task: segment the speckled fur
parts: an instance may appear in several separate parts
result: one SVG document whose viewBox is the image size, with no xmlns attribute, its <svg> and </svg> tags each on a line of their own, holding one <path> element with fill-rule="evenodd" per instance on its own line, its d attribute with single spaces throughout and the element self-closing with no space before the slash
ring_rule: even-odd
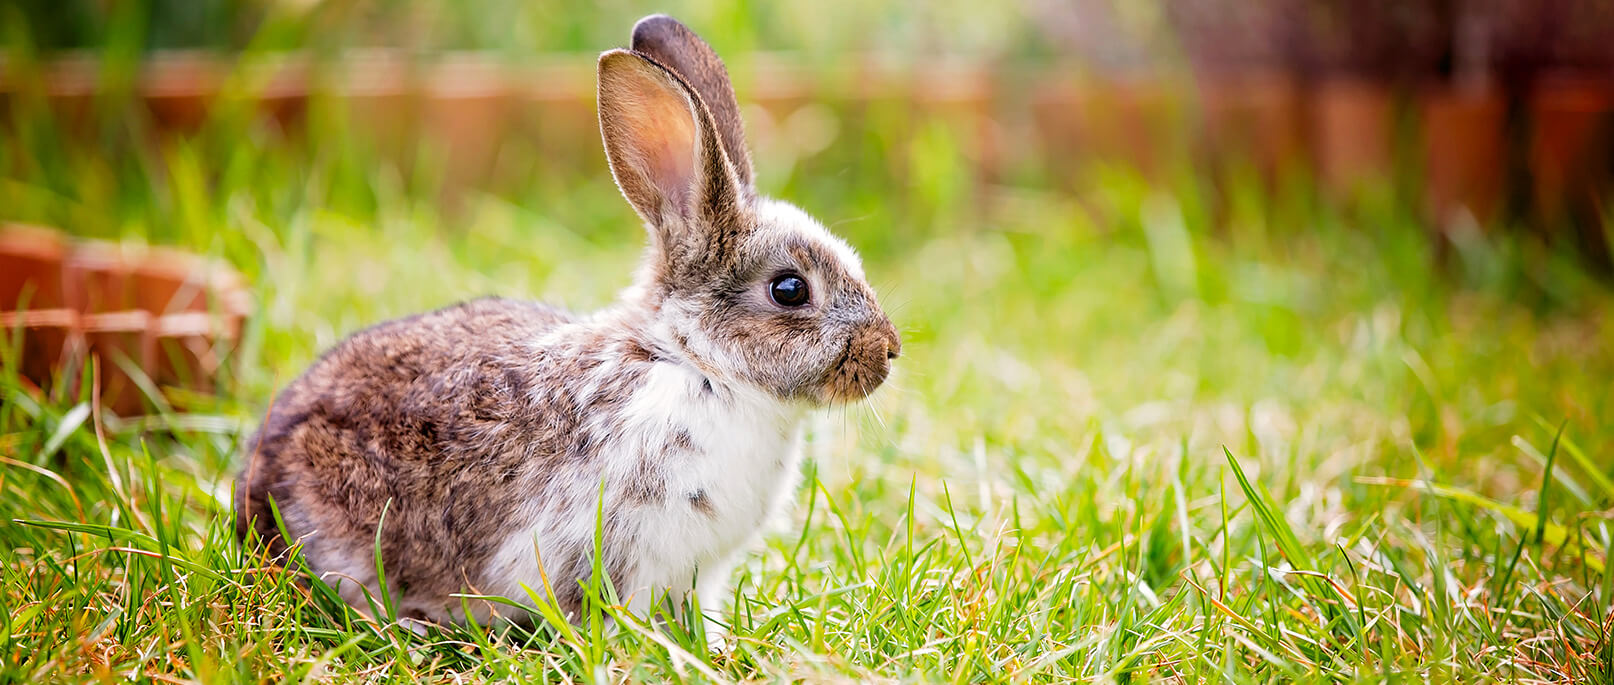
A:
<svg viewBox="0 0 1614 685">
<path fill-rule="evenodd" d="M 364 611 L 386 591 L 404 618 L 443 622 L 492 618 L 493 603 L 458 599 L 458 593 L 490 594 L 528 602 L 528 589 L 552 588 L 561 607 L 576 618 L 583 604 L 579 583 L 592 574 L 596 524 L 603 533 L 601 565 L 631 608 L 642 612 L 661 596 L 700 592 L 703 607 L 717 607 L 735 558 L 789 497 L 797 477 L 802 419 L 813 407 L 861 399 L 884 381 L 901 342 L 865 280 L 855 253 L 802 211 L 756 194 L 734 97 L 721 61 L 693 33 L 669 18 L 656 15 L 635 26 L 632 50 L 609 50 L 600 59 L 601 126 L 614 177 L 647 226 L 651 242 L 636 278 L 614 307 L 581 317 L 537 303 L 486 298 L 369 328 L 335 347 L 281 392 L 249 446 L 249 460 L 237 484 L 238 533 L 282 558 L 292 547 L 349 602 Z M 783 308 L 768 297 L 768 283 L 783 273 L 798 274 L 810 284 L 808 306 Z M 382 589 L 373 561 L 378 539 L 387 582 Z M 270 508 L 271 499 L 290 537 L 283 540 Z"/>
</svg>

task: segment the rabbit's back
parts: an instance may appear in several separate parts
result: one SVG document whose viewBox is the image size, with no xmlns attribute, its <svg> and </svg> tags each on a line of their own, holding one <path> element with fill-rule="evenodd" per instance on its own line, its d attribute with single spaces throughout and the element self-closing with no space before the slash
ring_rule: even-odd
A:
<svg viewBox="0 0 1614 685">
<path fill-rule="evenodd" d="M 573 319 L 566 312 L 535 303 L 488 298 L 374 326 L 343 341 L 280 393 L 248 447 L 248 463 L 236 493 L 239 534 L 254 529 L 278 556 L 288 549 L 280 535 L 276 514 L 317 571 L 371 568 L 378 525 L 390 586 L 435 595 L 434 584 L 458 585 L 493 549 L 514 503 L 496 500 L 521 496 L 510 484 L 548 453 L 564 452 L 564 446 L 543 444 L 565 438 L 532 424 L 542 421 L 532 409 L 533 345 L 545 334 Z M 359 584 L 372 585 L 374 579 L 354 578 Z"/>
</svg>

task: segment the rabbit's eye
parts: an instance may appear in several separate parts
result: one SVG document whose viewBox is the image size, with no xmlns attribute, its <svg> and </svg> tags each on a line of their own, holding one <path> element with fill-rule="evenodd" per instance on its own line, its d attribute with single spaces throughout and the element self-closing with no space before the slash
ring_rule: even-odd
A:
<svg viewBox="0 0 1614 685">
<path fill-rule="evenodd" d="M 809 298 L 808 286 L 805 280 L 799 276 L 792 274 L 786 274 L 776 278 L 771 282 L 769 290 L 771 299 L 777 304 L 786 307 L 798 307 L 807 303 Z"/>
</svg>

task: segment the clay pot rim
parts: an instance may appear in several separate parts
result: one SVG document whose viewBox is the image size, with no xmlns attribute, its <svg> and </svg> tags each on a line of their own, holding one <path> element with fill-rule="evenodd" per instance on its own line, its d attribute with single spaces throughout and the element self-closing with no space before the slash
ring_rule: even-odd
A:
<svg viewBox="0 0 1614 685">
<path fill-rule="evenodd" d="M 213 338 L 229 336 L 229 323 L 226 318 L 206 312 L 185 312 L 156 316 L 144 310 L 121 310 L 114 312 L 86 314 L 70 309 L 0 311 L 0 335 L 7 335 L 13 329 L 63 328 L 76 333 L 98 334 L 105 333 L 140 333 L 156 338 L 201 337 Z"/>
<path fill-rule="evenodd" d="M 9 223 L 0 223 L 0 252 L 25 256 L 61 260 L 68 254 L 70 245 L 65 236 L 59 232 L 45 227 L 31 224 Z"/>
<path fill-rule="evenodd" d="M 49 309 L 0 311 L 0 334 L 4 334 L 17 327 L 28 328 L 55 327 L 79 328 L 81 315 L 77 310 L 66 308 L 53 308 Z"/>
<path fill-rule="evenodd" d="M 119 242 L 99 240 L 73 240 L 59 231 L 29 224 L 0 223 L 0 252 L 55 262 L 63 274 L 76 270 L 136 278 L 154 278 L 181 282 L 184 286 L 198 289 L 209 304 L 207 313 L 242 318 L 251 313 L 251 299 L 243 276 L 225 261 L 172 248 L 133 242 Z M 147 312 L 155 317 L 168 312 Z"/>
<path fill-rule="evenodd" d="M 205 312 L 180 312 L 157 317 L 151 329 L 153 336 L 161 337 L 217 336 L 223 328 L 221 318 Z"/>
<path fill-rule="evenodd" d="M 148 311 L 135 309 L 112 312 L 85 314 L 80 315 L 80 326 L 87 333 L 139 332 L 143 333 L 151 327 L 151 322 L 154 317 Z"/>
</svg>

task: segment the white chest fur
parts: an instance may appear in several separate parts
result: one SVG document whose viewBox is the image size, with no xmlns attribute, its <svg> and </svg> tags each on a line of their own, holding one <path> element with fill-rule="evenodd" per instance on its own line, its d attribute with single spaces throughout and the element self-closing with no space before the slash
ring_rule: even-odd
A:
<svg viewBox="0 0 1614 685">
<path fill-rule="evenodd" d="M 582 542 L 591 554 L 598 506 L 603 505 L 602 529 L 607 531 L 607 557 L 615 560 L 612 582 L 631 608 L 643 610 L 653 594 L 671 592 L 675 598 L 692 589 L 700 591 L 704 608 L 721 600 L 732 564 L 788 499 L 798 480 L 802 411 L 750 388 L 713 384 L 691 367 L 672 363 L 656 363 L 618 416 L 593 418 L 592 431 L 612 437 L 571 487 L 565 508 L 537 499 L 524 508 L 528 525 L 505 541 L 483 578 L 492 591 L 524 602 L 527 588 L 543 588 L 543 573 L 552 582 L 573 583 L 578 568 L 572 559 Z"/>
</svg>

